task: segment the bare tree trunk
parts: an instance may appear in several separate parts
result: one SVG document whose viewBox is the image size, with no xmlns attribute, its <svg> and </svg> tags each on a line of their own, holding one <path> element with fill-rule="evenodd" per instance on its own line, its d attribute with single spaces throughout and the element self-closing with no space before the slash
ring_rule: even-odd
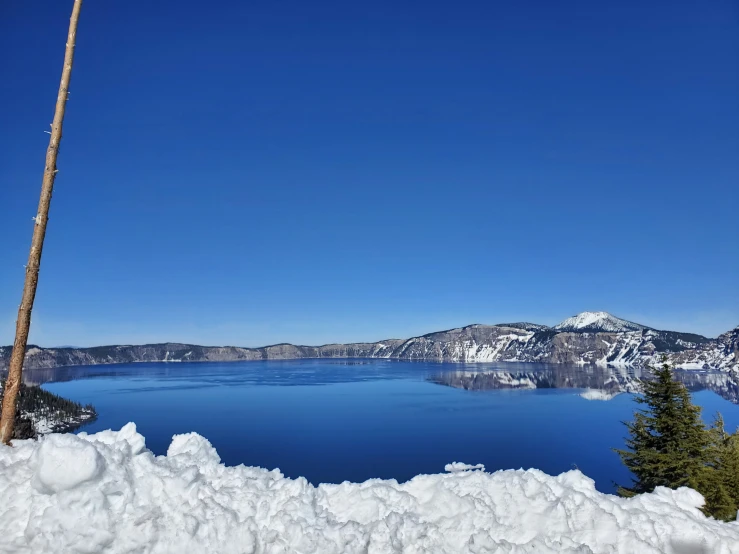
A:
<svg viewBox="0 0 739 554">
<path fill-rule="evenodd" d="M 9 443 L 13 434 L 17 395 L 21 384 L 23 365 L 31 321 L 31 315 L 37 288 L 38 276 L 50 205 L 56 173 L 56 164 L 59 147 L 62 136 L 62 128 L 72 68 L 76 35 L 82 0 L 74 0 L 66 46 L 64 63 L 46 159 L 40 198 L 26 272 L 21 304 L 19 308 L 14 344 L 3 399 L 0 421 L 0 441 L 5 444 Z"/>
</svg>

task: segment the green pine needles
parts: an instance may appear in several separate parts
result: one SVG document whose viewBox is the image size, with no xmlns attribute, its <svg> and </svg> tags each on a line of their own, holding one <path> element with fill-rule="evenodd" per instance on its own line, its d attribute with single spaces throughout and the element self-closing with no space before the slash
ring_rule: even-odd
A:
<svg viewBox="0 0 739 554">
<path fill-rule="evenodd" d="M 635 476 L 630 487 L 619 487 L 619 494 L 626 497 L 652 491 L 659 486 L 674 488 L 685 486 L 693 488 L 702 494 L 706 501 L 704 511 L 715 518 L 730 521 L 736 520 L 739 507 L 739 431 L 731 435 L 725 431 L 723 420 L 719 414 L 711 428 L 706 428 L 701 419 L 701 409 L 691 402 L 690 394 L 683 384 L 673 379 L 671 367 L 665 363 L 661 369 L 653 370 L 655 379 L 642 381 L 643 394 L 635 397 L 636 402 L 645 407 L 636 411 L 632 422 L 625 423 L 629 434 L 625 450 L 616 450 L 625 465 Z"/>
</svg>

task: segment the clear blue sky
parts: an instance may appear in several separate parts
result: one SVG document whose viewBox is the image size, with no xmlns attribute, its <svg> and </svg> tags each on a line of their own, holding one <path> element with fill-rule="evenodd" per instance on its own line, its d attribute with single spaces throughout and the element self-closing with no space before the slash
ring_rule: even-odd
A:
<svg viewBox="0 0 739 554">
<path fill-rule="evenodd" d="M 67 116 L 31 338 L 42 345 L 175 341 L 254 346 L 277 342 L 318 343 L 403 337 L 469 323 L 527 319 L 550 325 L 581 310 L 603 310 L 653 326 L 716 335 L 739 324 L 739 9 L 733 0 L 675 1 L 371 2 L 87 1 L 83 7 Z M 0 122 L 0 344 L 11 344 L 38 195 L 72 1 L 5 2 L 0 10 L 0 47 L 5 51 Z"/>
</svg>

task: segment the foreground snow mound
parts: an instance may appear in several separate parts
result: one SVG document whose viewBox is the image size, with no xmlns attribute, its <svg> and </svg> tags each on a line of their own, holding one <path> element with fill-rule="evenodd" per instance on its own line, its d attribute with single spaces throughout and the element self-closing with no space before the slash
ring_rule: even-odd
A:
<svg viewBox="0 0 739 554">
<path fill-rule="evenodd" d="M 536 470 L 486 473 L 479 467 L 456 463 L 449 466 L 450 473 L 418 476 L 405 484 L 380 480 L 313 487 L 304 479 L 286 479 L 280 472 L 242 466 L 225 468 L 209 441 L 196 434 L 175 436 L 166 456 L 154 457 L 132 423 L 117 432 L 107 431 L 91 435 L 50 435 L 37 442 L 16 440 L 14 449 L 0 446 L 0 552 L 104 552 L 297 554 L 468 553 L 472 554 L 533 553 L 739 553 L 739 523 L 723 523 L 705 518 L 699 509 L 704 499 L 692 489 L 661 490 L 629 500 L 596 492 L 592 481 L 575 470 L 554 478 Z"/>
</svg>

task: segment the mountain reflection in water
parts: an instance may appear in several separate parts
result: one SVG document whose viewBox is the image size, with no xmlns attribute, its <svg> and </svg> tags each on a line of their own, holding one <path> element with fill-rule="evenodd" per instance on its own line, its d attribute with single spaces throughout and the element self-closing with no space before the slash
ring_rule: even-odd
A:
<svg viewBox="0 0 739 554">
<path fill-rule="evenodd" d="M 580 395 L 587 399 L 596 400 L 608 400 L 622 393 L 638 393 L 640 389 L 640 380 L 652 378 L 650 372 L 639 368 L 619 367 L 556 365 L 552 364 L 544 368 L 536 366 L 519 370 L 484 369 L 476 370 L 467 365 L 462 370 L 438 372 L 428 378 L 432 383 L 473 391 L 508 389 L 544 389 L 548 388 L 567 389 L 587 389 Z M 709 390 L 735 404 L 739 404 L 739 376 L 732 372 L 674 371 L 675 378 L 684 383 L 691 392 Z"/>
</svg>

